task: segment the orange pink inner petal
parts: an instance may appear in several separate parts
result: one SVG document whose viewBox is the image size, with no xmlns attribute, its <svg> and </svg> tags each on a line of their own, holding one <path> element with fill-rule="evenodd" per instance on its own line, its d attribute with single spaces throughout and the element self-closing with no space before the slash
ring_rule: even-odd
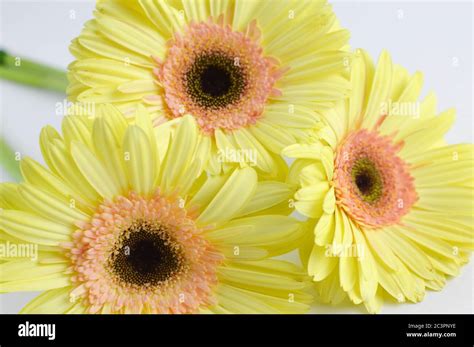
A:
<svg viewBox="0 0 474 347">
<path fill-rule="evenodd" d="M 408 170 L 408 165 L 397 155 L 403 144 L 394 144 L 391 138 L 387 136 L 382 136 L 376 131 L 369 131 L 364 129 L 354 132 L 348 136 L 339 148 L 336 155 L 334 180 L 337 202 L 356 222 L 370 228 L 379 228 L 400 223 L 402 217 L 409 212 L 411 208 L 418 198 L 415 190 L 414 181 Z"/>
<path fill-rule="evenodd" d="M 169 42 L 169 48 L 164 62 L 157 60 L 158 66 L 154 71 L 156 77 L 163 88 L 165 104 L 168 110 L 168 117 L 173 118 L 188 114 L 194 115 L 204 133 L 212 135 L 215 129 L 233 130 L 254 124 L 261 117 L 268 98 L 280 94 L 274 85 L 284 72 L 276 59 L 264 56 L 260 41 L 260 34 L 256 22 L 252 22 L 244 32 L 236 32 L 220 20 L 215 23 L 211 19 L 207 22 L 190 23 L 183 34 L 175 34 L 174 39 Z"/>
<path fill-rule="evenodd" d="M 116 313 L 193 313 L 198 312 L 200 308 L 214 303 L 213 288 L 217 283 L 217 268 L 223 258 L 202 235 L 203 230 L 198 228 L 194 222 L 194 216 L 180 205 L 180 199 L 161 195 L 158 190 L 152 197 L 143 197 L 133 193 L 102 204 L 89 222 L 78 222 L 79 229 L 74 233 L 73 242 L 64 246 L 72 262 L 74 290 L 71 295 L 82 300 L 89 309 L 89 313 L 107 312 Z"/>
</svg>

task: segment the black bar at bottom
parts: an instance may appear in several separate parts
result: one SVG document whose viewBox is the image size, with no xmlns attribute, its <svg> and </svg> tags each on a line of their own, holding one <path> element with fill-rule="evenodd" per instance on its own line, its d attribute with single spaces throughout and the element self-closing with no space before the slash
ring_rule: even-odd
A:
<svg viewBox="0 0 474 347">
<path fill-rule="evenodd" d="M 330 344 L 390 344 L 473 345 L 473 315 L 316 315 L 189 315 L 179 316 L 155 315 L 0 315 L 0 345 L 21 344 L 131 344 L 136 345 L 148 343 L 158 344 L 167 343 L 218 344 L 241 343 L 268 344 L 306 344 L 317 345 L 321 343 Z M 52 325 L 44 324 L 54 324 L 54 340 Z"/>
</svg>

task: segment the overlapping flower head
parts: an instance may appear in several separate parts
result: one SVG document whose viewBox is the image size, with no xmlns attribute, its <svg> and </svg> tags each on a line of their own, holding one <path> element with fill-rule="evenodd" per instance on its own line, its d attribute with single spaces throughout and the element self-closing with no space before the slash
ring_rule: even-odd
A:
<svg viewBox="0 0 474 347">
<path fill-rule="evenodd" d="M 23 309 L 23 313 L 303 313 L 313 298 L 305 292 L 312 279 L 321 300 L 335 304 L 347 298 L 355 304 L 363 303 L 369 312 L 379 312 L 384 301 L 420 302 L 426 289 L 441 290 L 448 276 L 456 276 L 473 248 L 473 148 L 471 144 L 446 145 L 443 137 L 454 121 L 453 109 L 437 114 L 435 95 L 430 94 L 421 102 L 422 74 L 409 75 L 403 67 L 392 64 L 389 53 L 383 52 L 376 67 L 366 52 L 359 50 L 353 55 L 347 50 L 348 32 L 340 28 L 330 5 L 324 0 L 146 0 L 142 1 L 98 0 L 95 14 L 69 48 L 77 60 L 69 66 L 69 99 L 95 109 L 86 111 L 76 104 L 62 124 L 62 135 L 49 126 L 43 129 L 40 141 L 46 168 L 30 158 L 22 160 L 23 184 L 0 184 L 0 238 L 13 244 L 32 243 L 39 245 L 39 259 L 1 260 L 0 291 L 46 290 Z M 298 247 L 305 269 L 271 257 L 286 253 Z M 292 199 L 296 210 L 307 218 L 303 225 L 290 216 Z M 280 154 L 295 159 L 289 170 Z"/>
<path fill-rule="evenodd" d="M 290 182 L 300 187 L 295 196 L 295 210 L 308 217 L 306 241 L 301 248 L 302 259 L 314 281 L 321 297 L 326 302 L 337 303 L 347 297 L 355 304 L 363 303 L 369 312 L 379 312 L 384 300 L 418 302 L 424 299 L 425 289 L 440 290 L 445 285 L 446 277 L 458 275 L 460 267 L 467 262 L 473 247 L 472 213 L 473 209 L 473 144 L 446 145 L 444 136 L 454 122 L 455 112 L 451 109 L 437 115 L 435 95 L 430 94 L 420 103 L 419 98 L 422 85 L 422 74 L 418 72 L 412 76 L 401 66 L 393 65 L 388 52 L 383 52 L 376 67 L 366 52 L 358 50 L 353 60 L 351 71 L 352 97 L 321 115 L 327 125 L 321 132 L 321 140 L 310 144 L 296 144 L 285 149 L 283 153 L 296 159 L 290 170 Z"/>
<path fill-rule="evenodd" d="M 279 153 L 283 147 L 311 138 L 313 129 L 318 127 L 315 110 L 330 107 L 347 94 L 348 82 L 343 76 L 348 64 L 347 40 L 348 32 L 340 28 L 330 5 L 324 0 L 297 0 L 263 1 L 231 0 L 132 1 L 98 1 L 94 19 L 87 22 L 80 36 L 72 42 L 70 49 L 77 60 L 70 65 L 68 94 L 70 99 L 84 103 L 113 103 L 131 117 L 138 104 L 144 105 L 152 115 L 154 126 L 190 113 L 196 120 L 201 132 L 206 135 L 202 153 L 211 153 L 208 170 L 213 173 L 220 173 L 231 152 L 253 151 L 259 159 L 255 163 L 257 170 L 275 177 L 282 163 Z"/>
<path fill-rule="evenodd" d="M 21 310 L 26 313 L 296 313 L 306 311 L 312 297 L 304 292 L 308 284 L 303 270 L 288 262 L 268 258 L 290 251 L 297 246 L 302 233 L 299 223 L 284 211 L 291 191 L 285 183 L 259 180 L 253 168 L 237 168 L 225 174 L 207 177 L 196 151 L 202 136 L 193 117 L 185 116 L 175 126 L 175 131 L 164 140 L 156 134 L 146 109 L 138 107 L 133 125 L 113 106 L 106 105 L 99 108 L 94 118 L 83 116 L 66 116 L 62 124 L 62 135 L 51 127 L 44 128 L 41 134 L 41 148 L 47 168 L 30 158 L 22 159 L 21 168 L 25 182 L 19 184 L 5 183 L 1 185 L 0 239 L 16 245 L 31 243 L 39 246 L 38 259 L 4 259 L 0 265 L 0 292 L 21 291 L 46 291 Z"/>
</svg>

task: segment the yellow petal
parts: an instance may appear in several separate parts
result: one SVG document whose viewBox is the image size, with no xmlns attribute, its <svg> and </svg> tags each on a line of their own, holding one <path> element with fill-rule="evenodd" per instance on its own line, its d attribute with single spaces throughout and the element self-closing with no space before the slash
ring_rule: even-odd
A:
<svg viewBox="0 0 474 347">
<path fill-rule="evenodd" d="M 25 259 L 23 260 L 18 260 L 8 261 L 0 264 L 0 272 L 2 275 L 1 282 L 5 282 L 18 281 L 29 279 L 42 277 L 54 274 L 64 273 L 67 269 L 69 265 L 67 263 L 51 264 L 39 264 L 36 262 L 32 262 L 31 259 Z"/>
<path fill-rule="evenodd" d="M 323 210 L 326 214 L 330 214 L 334 213 L 336 204 L 336 200 L 335 196 L 334 187 L 331 187 L 327 193 L 326 194 L 323 203 Z"/>
<path fill-rule="evenodd" d="M 140 6 L 141 6 L 149 18 L 162 35 L 169 38 L 173 36 L 175 32 L 180 31 L 184 24 L 184 17 L 180 15 L 178 11 L 167 3 L 159 0 L 139 0 Z"/>
<path fill-rule="evenodd" d="M 355 243 L 364 250 L 360 253 L 358 258 L 359 270 L 359 276 L 360 292 L 361 296 L 364 301 L 372 300 L 376 293 L 378 285 L 377 272 L 374 259 L 371 252 L 366 243 L 365 238 L 361 231 L 353 224 L 352 227 Z"/>
<path fill-rule="evenodd" d="M 358 49 L 354 56 L 352 61 L 351 72 L 351 79 L 352 95 L 349 101 L 349 110 L 347 114 L 347 120 L 346 124 L 345 131 L 349 131 L 351 126 L 352 127 L 360 122 L 360 119 L 364 108 L 366 76 L 366 71 L 365 60 Z"/>
<path fill-rule="evenodd" d="M 333 239 L 334 235 L 335 221 L 335 214 L 323 214 L 317 223 L 314 229 L 315 243 L 320 246 L 325 246 L 331 243 Z"/>
<path fill-rule="evenodd" d="M 296 141 L 290 132 L 273 125 L 262 120 L 258 122 L 255 126 L 249 128 L 250 132 L 267 148 L 271 151 L 275 153 L 280 153 L 282 149 L 292 144 Z"/>
<path fill-rule="evenodd" d="M 102 33 L 111 40 L 131 50 L 139 53 L 145 56 L 150 57 L 154 55 L 161 55 L 164 48 L 164 39 L 157 34 L 156 35 L 152 35 L 136 27 L 108 16 L 96 14 L 97 23 Z"/>
<path fill-rule="evenodd" d="M 20 314 L 47 314 L 56 313 L 60 314 L 64 313 L 72 307 L 75 303 L 71 302 L 70 295 L 71 288 L 69 287 L 53 289 L 44 292 L 32 300 L 25 306 L 21 309 Z"/>
<path fill-rule="evenodd" d="M 145 132 L 139 127 L 135 125 L 131 125 L 127 130 L 124 138 L 123 147 L 124 163 L 130 184 L 132 188 L 136 193 L 143 194 L 148 194 L 152 193 L 155 176 L 155 163 L 153 159 L 150 142 Z"/>
<path fill-rule="evenodd" d="M 19 281 L 4 282 L 0 283 L 0 292 L 32 291 L 40 291 L 71 286 L 70 277 L 63 274 L 55 274 L 36 278 L 32 278 Z"/>
<path fill-rule="evenodd" d="M 381 113 L 384 103 L 386 103 L 389 95 L 391 85 L 393 68 L 391 59 L 389 54 L 387 51 L 383 51 L 380 56 L 372 83 L 368 104 L 363 118 L 362 127 L 371 129 L 375 125 L 382 115 Z"/>
<path fill-rule="evenodd" d="M 92 123 L 88 116 L 67 116 L 64 117 L 61 125 L 65 143 L 69 146 L 72 141 L 77 141 L 81 142 L 86 145 L 90 148 L 92 148 L 90 134 Z"/>
<path fill-rule="evenodd" d="M 112 201 L 114 197 L 120 195 L 121 191 L 120 187 L 112 180 L 108 176 L 108 172 L 105 166 L 85 144 L 75 141 L 71 142 L 71 150 L 72 156 L 81 173 L 101 196 L 108 200 Z"/>
<path fill-rule="evenodd" d="M 196 208 L 204 209 L 216 195 L 218 192 L 224 185 L 227 181 L 230 175 L 226 175 L 213 175 L 208 177 L 204 183 L 189 202 L 189 206 L 198 207 Z"/>
<path fill-rule="evenodd" d="M 186 171 L 187 166 L 189 165 L 195 152 L 198 141 L 198 132 L 197 125 L 193 117 L 187 116 L 182 118 L 182 120 L 178 125 L 176 131 L 173 135 L 162 169 L 162 174 L 161 187 L 168 192 L 179 188 L 180 177 L 181 178 L 188 174 Z M 196 180 L 197 176 L 192 178 Z"/>
<path fill-rule="evenodd" d="M 292 191 L 290 187 L 286 184 L 280 182 L 274 181 L 262 181 L 264 182 L 259 182 L 254 196 L 250 202 L 243 208 L 239 216 L 242 216 L 254 213 L 274 206 L 280 203 L 286 201 L 288 204 L 291 197 Z"/>
<path fill-rule="evenodd" d="M 355 285 L 358 274 L 358 269 L 357 258 L 353 257 L 340 257 L 339 264 L 339 272 L 340 282 L 342 287 L 345 291 L 349 291 L 353 289 Z"/>
<path fill-rule="evenodd" d="M 202 225 L 214 224 L 219 225 L 229 220 L 239 213 L 254 195 L 257 187 L 257 174 L 252 168 L 245 168 L 243 169 L 236 169 L 224 185 L 197 219 L 197 222 Z"/>
<path fill-rule="evenodd" d="M 292 158 L 320 159 L 321 155 L 321 150 L 322 146 L 319 142 L 311 144 L 295 144 L 287 147 L 282 150 L 282 155 Z"/>
<path fill-rule="evenodd" d="M 328 252 L 326 247 L 320 247 L 314 244 L 308 263 L 308 274 L 313 277 L 313 281 L 320 281 L 326 278 L 332 271 L 338 263 L 338 258 L 332 256 L 330 252 Z"/>
<path fill-rule="evenodd" d="M 72 232 L 72 228 L 26 212 L 13 210 L 3 210 L 0 214 L 0 228 L 4 230 L 7 233 L 19 239 L 44 245 L 58 245 L 59 242 L 70 240 L 70 236 Z"/>
<path fill-rule="evenodd" d="M 401 260 L 416 274 L 426 279 L 432 279 L 434 270 L 432 265 L 422 250 L 411 241 L 402 236 L 397 227 L 392 227 L 383 234 L 386 241 L 390 246 L 396 256 Z"/>
<path fill-rule="evenodd" d="M 81 187 L 73 190 L 79 195 L 91 202 L 95 202 L 99 197 L 96 191 L 82 174 L 81 174 L 70 153 L 67 149 L 64 143 L 63 143 L 58 140 L 53 143 L 49 143 L 47 149 L 49 153 L 52 165 L 63 180 L 67 182 L 70 187 Z"/>
<path fill-rule="evenodd" d="M 95 151 L 98 157 L 106 168 L 109 178 L 114 181 L 116 186 L 119 188 L 120 192 L 125 193 L 128 188 L 128 182 L 123 163 L 123 154 L 121 151 L 121 142 L 114 134 L 113 129 L 107 121 L 102 117 L 100 117 L 95 120 L 92 133 L 93 142 Z"/>
<path fill-rule="evenodd" d="M 387 231 L 381 230 L 367 230 L 365 234 L 369 244 L 374 252 L 378 257 L 386 266 L 395 271 L 397 270 L 397 263 L 398 263 L 397 259 L 389 245 L 386 241 L 380 234 Z"/>
<path fill-rule="evenodd" d="M 77 222 L 88 218 L 87 214 L 78 209 L 75 205 L 71 205 L 69 200 L 64 198 L 61 196 L 51 194 L 33 185 L 26 183 L 20 185 L 18 190 L 20 195 L 27 201 L 29 207 L 33 208 L 39 214 L 53 221 L 68 225 L 72 225 Z"/>
<path fill-rule="evenodd" d="M 256 166 L 263 171 L 267 173 L 272 173 L 275 169 L 275 164 L 272 158 L 265 147 L 262 146 L 257 140 L 249 131 L 243 128 L 232 133 L 234 137 L 236 142 L 241 150 L 250 151 L 256 154 Z"/>
</svg>

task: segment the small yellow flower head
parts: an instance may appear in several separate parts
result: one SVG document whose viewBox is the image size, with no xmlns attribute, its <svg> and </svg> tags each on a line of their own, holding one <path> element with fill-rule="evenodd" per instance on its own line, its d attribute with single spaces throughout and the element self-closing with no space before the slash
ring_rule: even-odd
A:
<svg viewBox="0 0 474 347">
<path fill-rule="evenodd" d="M 474 245 L 472 228 L 473 194 L 472 168 L 474 163 L 473 148 L 471 144 L 446 145 L 443 138 L 454 121 L 454 110 L 449 110 L 437 115 L 435 97 L 431 94 L 420 102 L 419 97 L 422 86 L 422 74 L 417 72 L 412 76 L 401 66 L 393 65 L 388 52 L 383 52 L 376 67 L 366 52 L 359 50 L 353 60 L 351 72 L 352 97 L 320 115 L 327 126 L 320 131 L 320 140 L 309 144 L 298 144 L 287 147 L 283 153 L 296 159 L 290 170 L 289 181 L 298 187 L 295 196 L 295 209 L 308 218 L 306 241 L 301 248 L 301 255 L 323 301 L 337 303 L 347 297 L 355 304 L 363 303 L 369 312 L 379 312 L 384 300 L 420 302 L 426 289 L 441 290 L 448 276 L 457 276 L 460 266 L 466 263 Z"/>
</svg>

